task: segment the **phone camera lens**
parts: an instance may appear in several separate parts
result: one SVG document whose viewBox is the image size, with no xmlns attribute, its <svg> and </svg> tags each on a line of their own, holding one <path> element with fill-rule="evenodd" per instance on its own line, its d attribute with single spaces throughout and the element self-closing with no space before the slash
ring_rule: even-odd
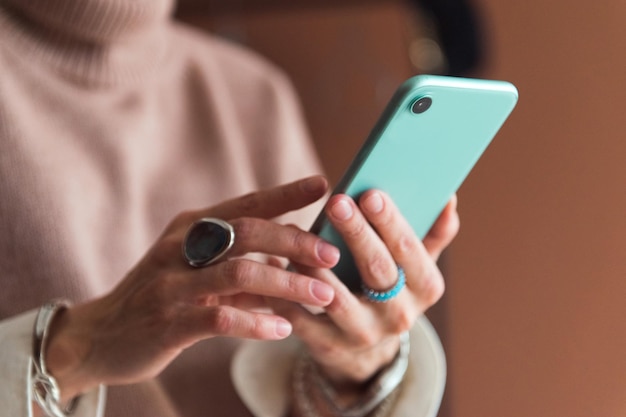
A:
<svg viewBox="0 0 626 417">
<path fill-rule="evenodd" d="M 411 111 L 415 114 L 419 114 L 423 113 L 429 109 L 431 107 L 432 103 L 432 99 L 429 97 L 422 97 L 417 100 L 413 103 L 411 107 Z"/>
</svg>

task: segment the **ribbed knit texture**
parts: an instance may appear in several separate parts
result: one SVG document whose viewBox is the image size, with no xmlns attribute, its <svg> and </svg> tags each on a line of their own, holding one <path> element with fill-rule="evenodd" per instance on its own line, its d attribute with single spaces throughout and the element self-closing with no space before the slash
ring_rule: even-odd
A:
<svg viewBox="0 0 626 417">
<path fill-rule="evenodd" d="M 2 0 L 5 6 L 19 12 L 26 18 L 41 26 L 87 41 L 109 43 L 145 30 L 149 27 L 161 25 L 171 11 L 173 4 L 173 0 L 130 0 L 126 1 L 96 0 Z"/>
<path fill-rule="evenodd" d="M 14 43 L 20 53 L 32 54 L 34 59 L 40 60 L 74 81 L 89 86 L 108 86 L 116 84 L 137 82 L 149 72 L 163 63 L 169 46 L 165 31 L 173 4 L 171 0 L 1 0 L 0 4 L 0 25 L 11 28 L 3 35 L 9 37 L 4 41 Z"/>
<path fill-rule="evenodd" d="M 300 119 L 294 95 L 284 77 L 257 56 L 173 23 L 169 20 L 170 0 L 0 0 L 0 332 L 4 319 L 36 307 L 51 298 L 66 297 L 77 302 L 102 295 L 115 286 L 146 251 L 168 221 L 179 211 L 205 207 L 230 197 L 291 180 L 320 171 Z M 248 416 L 229 381 L 229 362 L 237 340 L 215 339 L 187 349 L 157 381 L 109 390 L 106 414 L 112 417 Z M 1 384 L 22 384 L 21 375 L 7 375 L 9 368 L 0 363 Z M 319 206 L 303 214 L 309 224 Z"/>
</svg>

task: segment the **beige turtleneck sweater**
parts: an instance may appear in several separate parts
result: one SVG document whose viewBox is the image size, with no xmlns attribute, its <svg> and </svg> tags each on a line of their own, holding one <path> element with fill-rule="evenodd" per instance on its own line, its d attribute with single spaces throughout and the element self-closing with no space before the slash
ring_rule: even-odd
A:
<svg viewBox="0 0 626 417">
<path fill-rule="evenodd" d="M 252 53 L 171 22 L 169 16 L 173 5 L 171 0 L 0 0 L 0 380 L 0 416 L 28 416 L 30 336 L 36 307 L 57 296 L 78 302 L 102 295 L 111 289 L 144 253 L 168 221 L 181 210 L 209 206 L 225 199 L 320 171 L 307 138 L 291 87 L 280 72 Z M 97 415 L 96 404 L 105 405 L 105 415 L 119 417 L 250 416 L 240 397 L 252 408 L 263 403 L 256 415 L 277 416 L 284 408 L 288 362 L 277 360 L 280 373 L 271 361 L 282 356 L 272 352 L 279 344 L 257 350 L 266 356 L 239 361 L 235 374 L 240 395 L 236 394 L 230 374 L 231 358 L 239 342 L 231 339 L 213 339 L 186 350 L 157 380 L 131 386 L 109 387 L 106 400 L 96 392 L 87 396 L 77 416 Z M 436 368 L 437 382 L 420 388 L 418 406 L 436 410 L 442 387 L 442 359 L 435 335 L 422 323 L 424 335 L 424 369 Z M 301 224 L 310 223 L 317 208 L 297 214 Z M 258 372 L 273 373 L 270 384 L 260 378 Z"/>
</svg>

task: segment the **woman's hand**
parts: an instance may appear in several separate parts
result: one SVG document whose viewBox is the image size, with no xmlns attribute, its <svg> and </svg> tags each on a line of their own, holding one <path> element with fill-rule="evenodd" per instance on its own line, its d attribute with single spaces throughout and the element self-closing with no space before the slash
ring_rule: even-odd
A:
<svg viewBox="0 0 626 417">
<path fill-rule="evenodd" d="M 282 339 L 291 333 L 291 324 L 281 316 L 250 310 L 263 304 L 265 295 L 317 306 L 327 306 L 334 298 L 334 290 L 329 284 L 274 266 L 241 258 L 245 253 L 256 252 L 292 259 L 311 268 L 329 268 L 337 262 L 339 254 L 337 249 L 315 236 L 292 227 L 278 225 L 268 219 L 305 206 L 319 199 L 327 190 L 327 180 L 317 176 L 280 187 L 247 195 L 204 210 L 185 212 L 176 217 L 145 256 L 111 293 L 103 297 L 66 310 L 53 323 L 46 353 L 47 367 L 60 384 L 65 400 L 100 384 L 128 384 L 151 378 L 159 373 L 184 349 L 202 339 L 219 336 L 266 339 Z M 216 217 L 228 221 L 235 229 L 235 243 L 229 252 L 215 264 L 199 269 L 192 268 L 183 259 L 181 245 L 188 227 L 196 220 L 205 217 Z"/>
<path fill-rule="evenodd" d="M 398 351 L 400 334 L 410 329 L 419 315 L 439 299 L 444 292 L 444 281 L 436 263 L 437 258 L 458 232 L 459 224 L 454 196 L 422 243 L 387 195 L 381 191 L 370 190 L 361 197 L 358 206 L 349 196 L 337 195 L 332 197 L 326 207 L 328 217 L 350 249 L 365 285 L 375 290 L 384 291 L 395 285 L 398 275 L 398 265 L 405 269 L 406 285 L 396 297 L 384 303 L 371 302 L 361 294 L 352 294 L 329 269 L 298 265 L 297 269 L 304 274 L 315 277 L 334 286 L 335 298 L 325 309 L 326 314 L 316 315 L 293 303 L 281 300 L 272 300 L 273 309 L 292 323 L 295 332 L 304 342 L 325 375 L 340 393 L 356 391 L 380 369 L 391 362 Z"/>
</svg>

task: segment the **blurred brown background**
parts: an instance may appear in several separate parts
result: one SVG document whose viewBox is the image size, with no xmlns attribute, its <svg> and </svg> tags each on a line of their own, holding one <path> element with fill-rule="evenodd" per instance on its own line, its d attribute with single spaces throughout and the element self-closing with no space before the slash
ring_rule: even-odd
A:
<svg viewBox="0 0 626 417">
<path fill-rule="evenodd" d="M 511 2 L 498 0 L 474 0 L 472 4 L 480 17 L 485 51 L 482 62 L 467 75 L 513 81 L 520 91 L 520 104 L 460 191 L 461 233 L 446 256 L 447 294 L 431 315 L 441 333 L 448 356 L 449 378 L 442 416 L 476 417 L 491 416 L 538 416 L 605 417 L 626 416 L 626 268 L 626 192 L 626 145 L 622 112 L 626 98 L 626 2 L 618 0 L 591 3 L 573 0 Z M 418 72 L 436 72 L 450 70 L 435 41 L 443 42 L 436 29 L 442 25 L 427 12 L 400 1 L 181 0 L 178 18 L 252 47 L 287 71 L 299 92 L 311 131 L 330 179 L 336 181 L 373 124 L 399 82 Z"/>
</svg>

